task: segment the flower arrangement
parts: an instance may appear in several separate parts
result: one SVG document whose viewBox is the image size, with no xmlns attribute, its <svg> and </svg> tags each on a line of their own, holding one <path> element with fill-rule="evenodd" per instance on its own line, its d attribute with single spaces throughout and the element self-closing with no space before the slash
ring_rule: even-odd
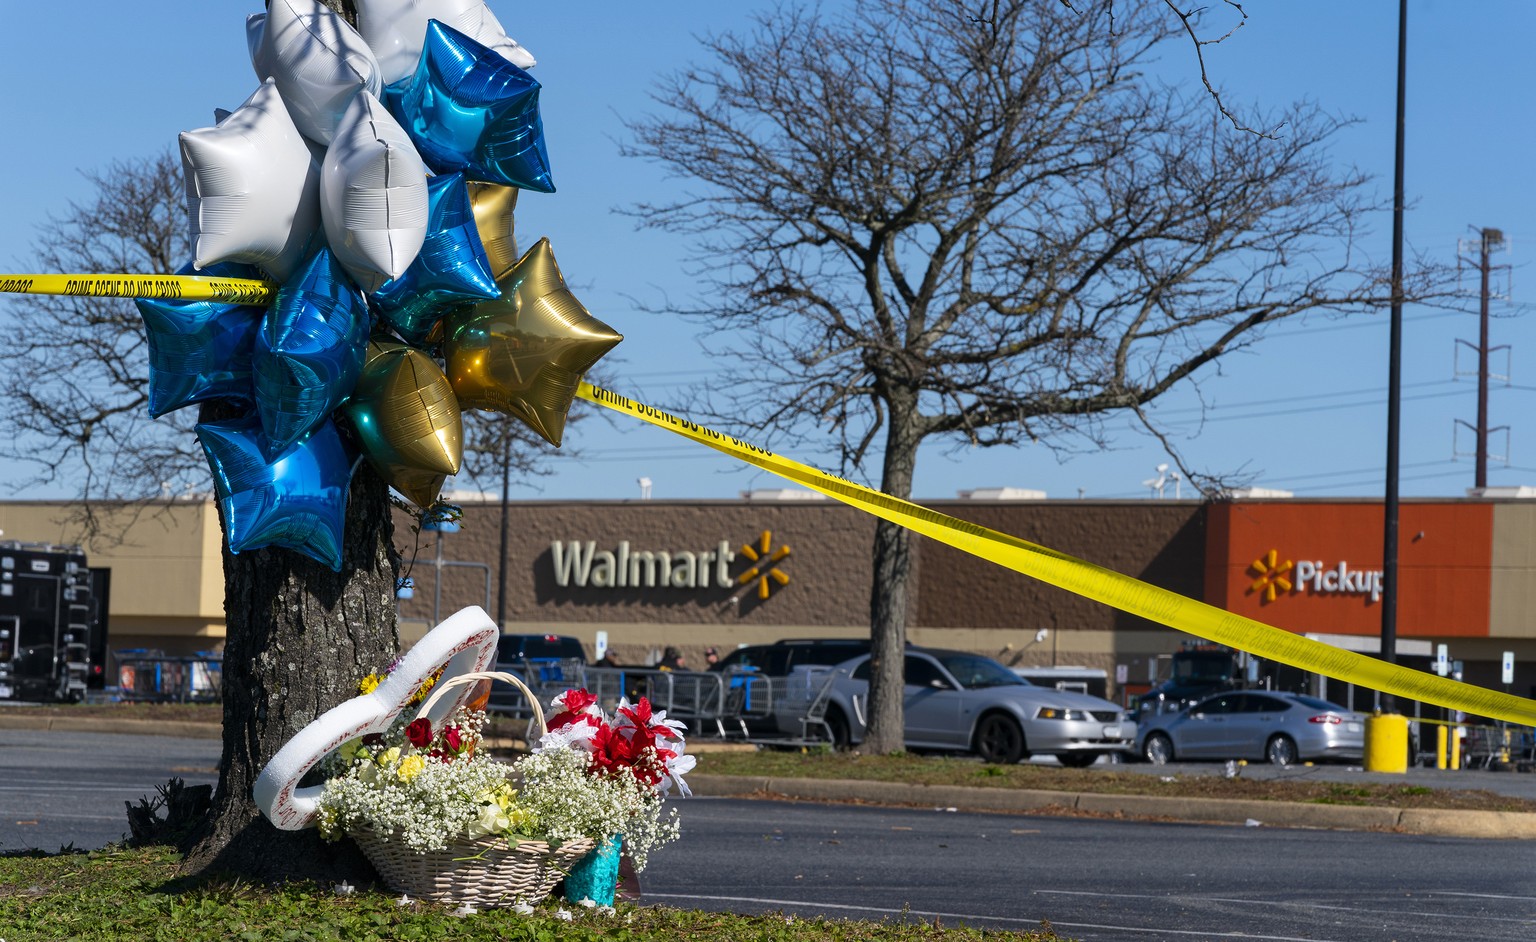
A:
<svg viewBox="0 0 1536 942">
<path fill-rule="evenodd" d="M 646 697 L 633 706 L 622 700 L 613 718 L 603 713 L 594 695 L 585 690 L 568 690 L 551 703 L 557 710 L 532 754 L 516 764 L 522 783 L 520 801 L 543 823 L 553 842 L 583 835 L 601 840 L 621 834 L 637 871 L 644 869 L 651 850 L 677 838 L 679 829 L 675 808 L 663 815 L 663 802 L 674 783 L 684 796 L 690 793 L 682 777 L 696 765 L 695 757 L 686 754 L 682 723 L 667 720 L 664 712 L 653 712 Z"/>
<path fill-rule="evenodd" d="M 320 803 L 319 830 L 328 840 L 366 831 L 383 841 L 398 841 L 419 855 L 487 837 L 544 841 L 552 848 L 583 837 L 602 843 L 620 834 L 638 872 L 653 850 L 679 836 L 676 810 L 663 813 L 663 803 L 673 784 L 688 794 L 681 776 L 694 767 L 695 759 L 686 754 L 681 724 L 667 719 L 643 698 L 634 706 L 622 701 L 614 717 L 605 715 L 590 692 L 571 689 L 552 701 L 553 718 L 531 754 L 509 764 L 490 758 L 479 746 L 485 721 L 484 712 L 460 708 L 436 726 L 428 719 L 399 720 L 385 733 L 347 742 L 334 754 Z"/>
</svg>

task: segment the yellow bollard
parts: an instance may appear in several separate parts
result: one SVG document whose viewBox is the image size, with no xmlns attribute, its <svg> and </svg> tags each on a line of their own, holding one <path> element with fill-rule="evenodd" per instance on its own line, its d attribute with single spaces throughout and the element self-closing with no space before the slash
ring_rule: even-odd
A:
<svg viewBox="0 0 1536 942">
<path fill-rule="evenodd" d="M 1436 769 L 1445 770 L 1448 766 L 1447 747 L 1448 731 L 1446 725 L 1436 724 Z"/>
<path fill-rule="evenodd" d="M 1461 727 L 1456 727 L 1451 732 L 1450 740 L 1451 742 L 1450 751 L 1449 768 L 1453 770 L 1461 770 L 1461 741 L 1464 731 Z"/>
<path fill-rule="evenodd" d="M 1365 718 L 1365 767 L 1368 772 L 1406 773 L 1408 757 L 1408 719 L 1402 715 L 1377 713 Z"/>
</svg>

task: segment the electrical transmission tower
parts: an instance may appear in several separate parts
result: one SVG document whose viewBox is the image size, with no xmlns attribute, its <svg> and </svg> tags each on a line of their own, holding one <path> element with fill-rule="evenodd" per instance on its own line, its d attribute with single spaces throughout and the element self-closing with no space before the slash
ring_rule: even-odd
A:
<svg viewBox="0 0 1536 942">
<path fill-rule="evenodd" d="M 1478 383 L 1476 426 L 1457 419 L 1456 426 L 1470 428 L 1475 434 L 1475 489 L 1487 488 L 1488 439 L 1490 432 L 1503 431 L 1506 436 L 1505 455 L 1494 457 L 1507 461 L 1509 426 L 1489 427 L 1488 402 L 1489 381 L 1491 377 L 1508 382 L 1510 376 L 1490 374 L 1489 354 L 1502 350 L 1508 358 L 1509 345 L 1490 346 L 1489 307 L 1491 298 L 1490 277 L 1493 271 L 1509 271 L 1510 265 L 1492 266 L 1489 258 L 1495 251 L 1508 250 L 1502 230 L 1491 228 L 1476 229 L 1479 238 L 1458 240 L 1458 258 L 1475 265 L 1480 275 L 1480 326 L 1479 341 L 1475 346 L 1467 341 L 1457 339 L 1458 351 L 1462 345 L 1476 350 Z M 1457 366 L 1455 375 L 1468 375 Z M 1476 254 L 1475 263 L 1467 258 L 1469 254 Z M 1456 451 L 1453 442 L 1453 453 L 1460 455 L 1467 452 Z"/>
</svg>

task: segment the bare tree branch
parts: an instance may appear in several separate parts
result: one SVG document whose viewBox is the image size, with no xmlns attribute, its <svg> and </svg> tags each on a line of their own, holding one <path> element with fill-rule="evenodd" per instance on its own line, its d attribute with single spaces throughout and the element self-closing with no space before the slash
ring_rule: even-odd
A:
<svg viewBox="0 0 1536 942">
<path fill-rule="evenodd" d="M 1145 406 L 1212 371 L 1222 358 L 1261 339 L 1267 325 L 1306 313 L 1359 316 L 1387 303 L 1389 278 L 1354 247 L 1379 202 L 1364 175 L 1335 165 L 1328 148 L 1348 123 L 1305 104 L 1278 109 L 1259 124 L 1288 134 L 1234 133 L 1200 95 L 1148 82 L 1144 74 L 1162 51 L 1197 35 L 1194 17 L 1166 0 L 1080 0 L 1074 3 L 859 0 L 841 14 L 796 4 L 759 17 L 750 31 L 704 39 L 706 59 L 670 77 L 654 94 L 660 113 L 634 122 L 626 153 L 657 162 L 691 186 L 686 198 L 635 207 L 640 225 L 694 237 L 699 300 L 664 310 L 700 319 L 723 362 L 734 364 L 717 399 L 685 403 L 688 410 L 755 433 L 825 447 L 845 474 L 862 472 L 890 494 L 909 497 L 918 447 L 927 440 L 994 446 L 1036 440 L 1064 452 L 1106 445 L 1105 418 L 1129 411 L 1166 444 Z M 899 726 L 890 712 L 905 624 L 909 540 L 883 528 L 876 542 L 871 621 L 880 667 L 871 694 L 876 749 L 900 748 Z M 1410 277 L 1414 299 L 1437 291 L 1438 270 L 1425 267 Z M 1221 481 L 1219 474 L 1189 476 L 1192 483 Z"/>
</svg>

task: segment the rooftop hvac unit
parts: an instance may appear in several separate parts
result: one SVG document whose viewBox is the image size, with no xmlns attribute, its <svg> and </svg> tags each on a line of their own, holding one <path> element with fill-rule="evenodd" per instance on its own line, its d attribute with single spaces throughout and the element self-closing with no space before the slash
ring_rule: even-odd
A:
<svg viewBox="0 0 1536 942">
<path fill-rule="evenodd" d="M 1010 487 L 995 487 L 956 491 L 959 499 L 972 500 L 1011 501 L 1022 500 L 1045 500 L 1047 495 L 1045 491 Z"/>
</svg>

